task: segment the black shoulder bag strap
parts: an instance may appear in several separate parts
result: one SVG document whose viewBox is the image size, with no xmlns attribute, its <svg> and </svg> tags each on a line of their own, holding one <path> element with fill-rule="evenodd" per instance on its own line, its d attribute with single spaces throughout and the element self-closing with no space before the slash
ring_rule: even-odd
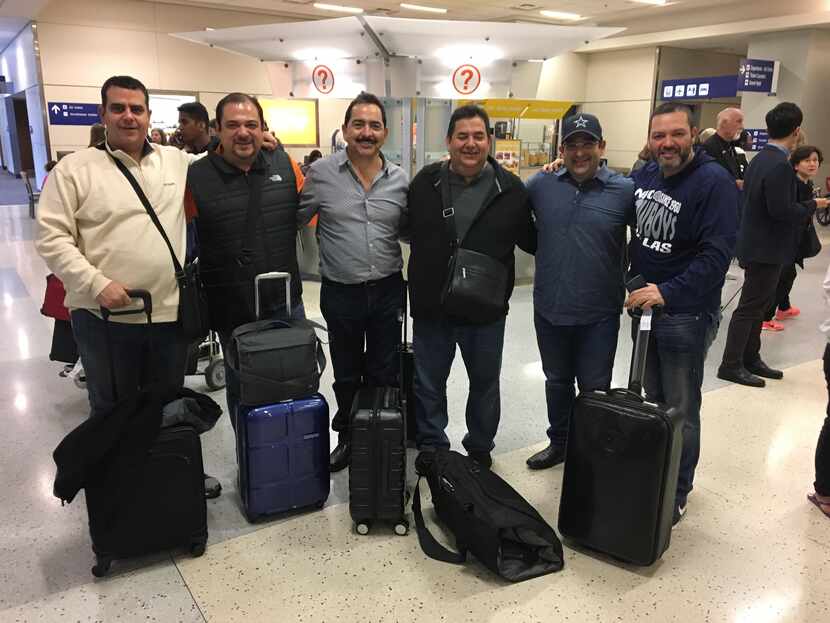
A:
<svg viewBox="0 0 830 623">
<path fill-rule="evenodd" d="M 138 197 L 153 223 L 160 233 L 171 255 L 175 271 L 177 283 L 184 279 L 184 271 L 181 264 L 178 259 L 167 235 L 147 197 L 134 177 L 123 162 L 110 154 L 111 157 L 121 172 L 130 184 Z"/>
<path fill-rule="evenodd" d="M 460 246 L 455 219 L 454 207 L 452 201 L 449 180 L 449 164 L 445 163 L 440 170 L 440 176 L 439 185 L 442 202 L 442 215 L 447 233 L 450 239 L 451 252 L 454 252 L 457 247 Z"/>
<path fill-rule="evenodd" d="M 424 520 L 421 507 L 420 494 L 419 486 L 420 486 L 421 477 L 420 475 L 414 491 L 412 507 L 414 517 L 420 546 L 425 554 L 431 558 L 448 563 L 460 564 L 466 561 L 467 555 L 467 550 L 462 548 L 459 553 L 453 552 L 439 543 L 430 532 L 426 526 Z"/>
</svg>

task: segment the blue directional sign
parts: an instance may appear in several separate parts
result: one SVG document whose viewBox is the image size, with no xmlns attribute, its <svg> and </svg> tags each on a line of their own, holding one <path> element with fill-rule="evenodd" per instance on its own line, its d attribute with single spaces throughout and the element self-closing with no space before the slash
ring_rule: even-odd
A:
<svg viewBox="0 0 830 623">
<path fill-rule="evenodd" d="M 51 125 L 71 125 L 90 126 L 100 121 L 98 110 L 98 104 L 82 103 L 54 102 L 48 102 L 49 114 L 49 120 Z"/>
<path fill-rule="evenodd" d="M 746 128 L 752 140 L 751 151 L 759 151 L 765 147 L 769 139 L 767 129 L 752 129 Z"/>
<path fill-rule="evenodd" d="M 777 61 L 753 59 L 743 59 L 739 65 L 738 84 L 738 91 L 768 93 L 775 93 L 777 90 L 777 85 L 780 63 Z"/>
<path fill-rule="evenodd" d="M 669 80 L 662 81 L 659 100 L 684 100 L 707 99 L 736 97 L 737 91 L 737 76 L 715 76 L 713 77 L 705 77 Z"/>
</svg>

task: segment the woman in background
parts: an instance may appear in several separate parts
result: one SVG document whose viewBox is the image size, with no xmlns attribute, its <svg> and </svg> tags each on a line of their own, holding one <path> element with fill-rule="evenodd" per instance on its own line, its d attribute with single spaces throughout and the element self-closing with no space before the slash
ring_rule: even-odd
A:
<svg viewBox="0 0 830 623">
<path fill-rule="evenodd" d="M 160 128 L 153 128 L 150 133 L 150 142 L 161 145 L 168 145 L 166 133 Z"/>
<path fill-rule="evenodd" d="M 801 253 L 792 264 L 783 268 L 778 284 L 774 302 L 767 311 L 762 326 L 765 331 L 782 331 L 785 327 L 780 321 L 795 317 L 800 314 L 800 309 L 791 304 L 789 297 L 796 275 L 796 263 L 804 268 L 804 255 L 805 246 L 803 240 L 799 247 Z M 808 203 L 815 200 L 815 190 L 812 179 L 817 173 L 819 167 L 823 161 L 823 154 L 819 148 L 811 145 L 802 145 L 794 150 L 790 159 L 798 180 L 797 201 L 801 203 Z M 815 237 L 814 229 L 812 233 L 805 226 L 804 235 Z"/>
</svg>

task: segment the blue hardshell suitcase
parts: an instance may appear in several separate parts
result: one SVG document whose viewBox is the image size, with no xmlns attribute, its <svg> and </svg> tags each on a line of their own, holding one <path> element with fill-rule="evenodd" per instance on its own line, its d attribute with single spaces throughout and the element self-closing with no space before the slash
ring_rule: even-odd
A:
<svg viewBox="0 0 830 623">
<path fill-rule="evenodd" d="M 329 407 L 323 396 L 317 394 L 307 399 L 292 400 L 261 407 L 240 406 L 237 421 L 237 447 L 239 463 L 239 489 L 245 513 L 249 521 L 271 514 L 312 506 L 322 507 L 330 492 L 329 452 Z"/>
<path fill-rule="evenodd" d="M 307 507 L 322 507 L 330 493 L 329 446 L 329 407 L 324 397 L 317 393 L 305 398 L 284 401 L 268 405 L 239 405 L 236 418 L 237 455 L 239 467 L 239 488 L 245 514 L 250 522 L 264 516 Z M 259 282 L 272 279 L 286 279 L 286 309 L 290 309 L 290 273 L 273 272 L 258 275 L 255 280 L 255 298 L 256 312 L 259 317 Z"/>
</svg>

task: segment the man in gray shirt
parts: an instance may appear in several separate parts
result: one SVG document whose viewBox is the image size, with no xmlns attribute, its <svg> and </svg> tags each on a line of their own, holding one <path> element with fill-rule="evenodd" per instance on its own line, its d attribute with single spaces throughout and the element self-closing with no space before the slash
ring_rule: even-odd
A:
<svg viewBox="0 0 830 623">
<path fill-rule="evenodd" d="M 401 168 L 387 161 L 380 150 L 388 134 L 385 110 L 380 100 L 372 94 L 362 92 L 348 106 L 342 129 L 347 148 L 313 163 L 305 179 L 298 219 L 302 226 L 318 215 L 317 236 L 320 251 L 321 311 L 328 327 L 330 352 L 335 377 L 334 390 L 338 407 L 331 428 L 339 433 L 339 441 L 330 458 L 331 471 L 339 471 L 348 465 L 350 457 L 349 418 L 354 395 L 362 384 L 376 386 L 397 385 L 398 364 L 397 349 L 401 330 L 399 316 L 403 301 L 402 256 L 398 240 L 408 187 L 408 177 Z"/>
</svg>

